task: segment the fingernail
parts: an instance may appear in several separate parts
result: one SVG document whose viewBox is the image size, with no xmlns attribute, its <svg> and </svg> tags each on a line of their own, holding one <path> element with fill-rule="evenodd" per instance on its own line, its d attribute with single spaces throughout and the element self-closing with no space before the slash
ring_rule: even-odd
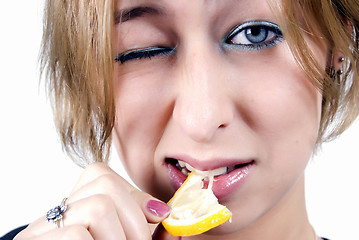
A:
<svg viewBox="0 0 359 240">
<path fill-rule="evenodd" d="M 153 214 L 159 217 L 163 217 L 167 215 L 168 215 L 169 211 L 170 213 L 171 208 L 166 204 L 162 202 L 154 200 L 149 200 L 147 204 L 147 209 Z"/>
</svg>

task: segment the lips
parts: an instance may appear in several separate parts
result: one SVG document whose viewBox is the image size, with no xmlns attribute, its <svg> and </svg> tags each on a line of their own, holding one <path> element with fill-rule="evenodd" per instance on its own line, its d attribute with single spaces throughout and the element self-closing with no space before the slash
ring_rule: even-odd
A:
<svg viewBox="0 0 359 240">
<path fill-rule="evenodd" d="M 166 162 L 168 167 L 170 180 L 174 188 L 177 189 L 181 186 L 191 171 L 195 170 L 198 171 L 209 171 L 215 176 L 213 185 L 212 190 L 216 196 L 219 200 L 223 200 L 230 196 L 236 191 L 243 185 L 246 178 L 249 175 L 250 171 L 255 164 L 255 160 L 228 160 L 230 161 L 223 160 L 219 160 L 203 163 L 196 161 L 192 159 L 187 159 L 183 161 L 176 158 L 166 158 Z"/>
</svg>

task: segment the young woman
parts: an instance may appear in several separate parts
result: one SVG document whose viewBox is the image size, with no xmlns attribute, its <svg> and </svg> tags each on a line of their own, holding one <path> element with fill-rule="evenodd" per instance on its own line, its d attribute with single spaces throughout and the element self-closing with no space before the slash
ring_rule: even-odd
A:
<svg viewBox="0 0 359 240">
<path fill-rule="evenodd" d="M 59 213 L 47 214 L 48 223 L 43 217 L 28 226 L 15 239 L 177 239 L 169 235 L 158 223 L 169 215 L 171 210 L 165 203 L 186 178 L 178 162 L 184 162 L 199 170 L 210 170 L 226 167 L 226 172 L 215 178 L 213 190 L 221 203 L 233 213 L 232 221 L 191 239 L 281 239 L 312 240 L 319 238 L 310 224 L 306 213 L 304 193 L 304 170 L 312 154 L 321 143 L 341 134 L 358 116 L 358 48 L 359 4 L 355 1 L 288 1 L 284 0 L 190 1 L 153 0 L 75 1 L 63 1 L 47 0 L 46 9 L 42 64 L 57 119 L 57 125 L 66 149 L 80 165 L 86 166 L 84 173 L 64 203 L 57 209 Z M 113 142 L 130 177 L 142 191 L 135 189 L 106 165 L 109 149 Z M 52 220 L 58 223 L 58 228 L 53 227 Z"/>
</svg>

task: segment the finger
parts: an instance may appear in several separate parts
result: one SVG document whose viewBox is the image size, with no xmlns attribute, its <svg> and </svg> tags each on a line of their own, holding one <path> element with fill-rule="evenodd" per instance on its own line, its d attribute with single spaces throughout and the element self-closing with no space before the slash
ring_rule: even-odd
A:
<svg viewBox="0 0 359 240">
<path fill-rule="evenodd" d="M 141 202 L 142 201 L 142 210 L 144 211 L 146 218 L 149 223 L 158 223 L 164 220 L 170 214 L 171 210 L 170 206 L 169 206 L 165 203 L 152 197 L 145 199 L 146 200 L 141 200 L 141 196 L 140 195 L 138 200 L 137 198 L 137 202 Z"/>
<path fill-rule="evenodd" d="M 125 236 L 126 235 L 120 220 L 118 216 L 117 208 L 109 197 L 105 195 L 94 195 L 89 198 L 76 202 L 68 206 L 68 211 L 65 212 L 64 217 L 64 225 L 75 225 L 79 223 L 87 228 L 91 234 L 94 239 L 107 239 L 111 240 L 126 239 Z M 73 209 L 73 212 L 70 211 Z"/>
<path fill-rule="evenodd" d="M 97 195 L 90 198 L 85 199 L 69 204 L 67 209 L 63 214 L 63 226 L 67 229 L 66 234 L 71 234 L 76 235 L 77 231 L 74 233 L 68 232 L 72 229 L 77 230 L 82 233 L 79 229 L 80 226 L 88 231 L 91 236 L 95 239 L 125 239 L 125 235 L 115 207 L 109 197 Z M 63 228 L 57 229 L 55 225 L 51 222 L 46 222 L 45 217 L 42 217 L 32 224 L 26 229 L 25 236 L 32 237 L 41 237 L 49 232 L 57 231 L 60 236 Z M 77 229 L 72 227 L 77 226 Z M 66 239 L 73 239 L 71 238 L 63 238 Z"/>
<path fill-rule="evenodd" d="M 117 175 L 111 174 L 106 174 L 91 182 L 84 186 L 72 195 L 69 200 L 73 201 L 77 201 L 85 196 L 89 196 L 97 194 L 101 194 L 109 196 L 117 209 L 119 219 L 120 219 L 122 226 L 128 238 L 146 239 L 144 237 L 140 237 L 137 235 L 142 234 L 145 236 L 150 237 L 151 235 L 148 222 L 159 222 L 169 214 L 169 206 L 155 199 L 148 194 L 140 191 L 135 188 L 127 186 L 128 183 Z M 128 189 L 132 189 L 129 193 Z"/>
<path fill-rule="evenodd" d="M 29 240 L 27 239 L 36 240 L 47 240 L 49 239 L 54 240 L 61 239 L 82 240 L 94 240 L 94 239 L 88 231 L 83 226 L 79 225 L 73 225 L 75 226 L 71 226 L 58 229 L 53 229 L 41 235 L 29 237 L 27 230 L 25 230 L 19 234 L 13 239 L 16 240 Z"/>
<path fill-rule="evenodd" d="M 165 229 L 161 223 L 156 227 L 156 228 L 152 236 L 152 240 L 180 240 L 183 238 L 181 237 L 175 237 L 169 234 Z"/>
<path fill-rule="evenodd" d="M 125 180 L 120 176 L 113 172 L 99 176 L 92 181 L 83 186 L 71 195 L 68 202 L 80 200 L 79 199 L 88 197 L 92 195 L 99 194 L 110 195 L 118 209 L 121 209 L 127 206 L 132 210 L 134 210 L 135 206 L 134 204 L 137 204 L 141 210 L 136 213 L 137 214 L 144 215 L 148 223 L 158 223 L 168 216 L 171 210 L 168 205 L 146 193 L 143 192 L 134 187 Z M 124 209 L 119 212 L 126 211 Z"/>
<path fill-rule="evenodd" d="M 103 175 L 108 174 L 118 174 L 112 170 L 109 166 L 103 163 L 97 162 L 89 165 L 88 165 L 81 175 L 72 192 L 75 192 L 82 187 L 92 181 Z"/>
</svg>

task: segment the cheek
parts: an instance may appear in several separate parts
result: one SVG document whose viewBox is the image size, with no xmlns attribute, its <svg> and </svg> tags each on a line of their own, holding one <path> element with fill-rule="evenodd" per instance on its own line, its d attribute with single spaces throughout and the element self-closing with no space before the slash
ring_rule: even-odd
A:
<svg viewBox="0 0 359 240">
<path fill-rule="evenodd" d="M 304 74 L 294 65 L 290 65 L 280 70 L 283 75 L 274 77 L 275 86 L 272 92 L 266 92 L 260 100 L 263 107 L 262 111 L 264 122 L 262 124 L 266 126 L 266 130 L 268 134 L 264 135 L 276 142 L 282 142 L 281 151 L 289 150 L 296 147 L 300 153 L 301 149 L 312 152 L 315 144 L 319 127 L 321 110 L 321 95 L 313 85 L 309 82 Z M 265 89 L 270 89 L 269 86 Z"/>
<path fill-rule="evenodd" d="M 252 71 L 248 73 L 247 78 L 251 80 L 249 86 L 243 86 L 246 98 L 244 101 L 250 103 L 244 106 L 247 108 L 241 112 L 247 112 L 248 123 L 254 130 L 263 133 L 264 139 L 271 139 L 273 143 L 284 142 L 285 139 L 288 145 L 304 141 L 312 147 L 316 140 L 321 114 L 321 107 L 322 97 L 320 93 L 307 78 L 305 74 L 296 63 L 288 49 L 281 47 L 281 52 L 277 54 L 278 58 L 264 61 L 256 65 L 261 67 L 259 72 Z"/>
<path fill-rule="evenodd" d="M 311 145 L 315 139 L 319 125 L 321 109 L 321 95 L 315 88 L 306 78 L 304 75 L 298 74 L 295 67 L 292 71 L 288 70 L 283 70 L 280 72 L 288 72 L 284 75 L 285 79 L 281 76 L 274 77 L 274 89 L 270 92 L 270 86 L 266 87 L 261 98 L 258 100 L 258 104 L 261 104 L 264 123 L 270 129 L 267 129 L 271 136 L 276 135 L 275 133 L 284 133 L 283 137 L 289 138 L 292 137 L 294 141 L 299 141 L 307 139 Z"/>
<path fill-rule="evenodd" d="M 151 178 L 153 166 L 153 154 L 158 143 L 169 116 L 168 109 L 171 108 L 170 93 L 168 85 L 164 84 L 163 79 L 160 82 L 157 74 L 163 70 L 158 69 L 158 71 L 154 70 L 150 72 L 140 71 L 136 68 L 136 72 L 126 68 L 126 74 L 121 74 L 121 69 L 115 69 L 116 76 L 114 84 L 114 92 L 116 109 L 115 136 L 117 150 L 124 165 L 130 176 L 139 187 L 145 182 L 150 182 L 142 179 L 144 178 Z M 144 176 L 143 172 L 144 167 L 148 173 Z"/>
<path fill-rule="evenodd" d="M 263 108 L 263 119 L 266 120 L 264 130 L 263 139 L 266 143 L 268 158 L 267 162 L 274 171 L 280 171 L 283 176 L 277 176 L 278 180 L 280 181 L 287 177 L 292 179 L 298 177 L 304 170 L 306 165 L 309 160 L 315 146 L 319 128 L 321 108 L 321 96 L 317 90 L 306 80 L 304 76 L 297 78 L 294 77 L 290 88 L 278 92 L 276 97 L 267 96 L 268 102 L 272 98 L 274 105 Z"/>
<path fill-rule="evenodd" d="M 253 216 L 258 216 L 269 210 L 279 202 L 296 184 L 303 173 L 310 158 L 315 145 L 319 127 L 321 107 L 321 95 L 292 60 L 285 59 L 286 61 L 264 65 L 259 73 L 248 73 L 247 77 L 252 80 L 248 86 L 241 86 L 243 91 L 242 98 L 238 97 L 236 102 L 238 111 L 251 129 L 251 136 L 254 136 L 258 157 L 257 171 L 254 176 L 253 184 L 244 189 L 245 194 L 239 195 L 245 208 L 235 203 L 229 203 L 228 207 L 242 217 L 237 221 L 247 221 Z M 256 213 L 251 212 L 247 209 L 255 209 Z M 249 198 L 242 197 L 243 195 L 252 196 Z"/>
<path fill-rule="evenodd" d="M 303 172 L 315 146 L 320 123 L 322 98 L 320 93 L 310 82 L 291 56 L 290 52 L 284 50 L 277 61 L 266 61 L 260 62 L 260 71 L 257 72 L 251 71 L 246 74 L 247 83 L 236 87 L 237 91 L 241 91 L 241 95 L 237 97 L 236 104 L 241 117 L 252 130 L 252 134 L 256 137 L 258 145 L 262 154 L 259 158 L 263 167 L 271 170 L 267 172 L 272 174 L 273 185 L 275 185 L 283 180 L 283 178 L 291 178 L 284 182 L 291 183 Z M 254 69 L 255 63 L 250 67 Z"/>
</svg>

